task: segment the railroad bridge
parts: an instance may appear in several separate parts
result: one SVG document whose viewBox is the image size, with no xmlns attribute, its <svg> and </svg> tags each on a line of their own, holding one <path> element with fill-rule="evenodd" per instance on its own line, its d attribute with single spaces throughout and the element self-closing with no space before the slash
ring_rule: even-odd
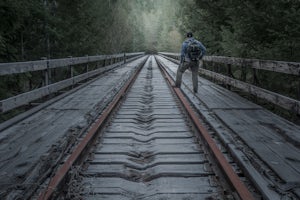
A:
<svg viewBox="0 0 300 200">
<path fill-rule="evenodd" d="M 0 189 L 0 199 L 150 199 L 270 199 L 300 199 L 300 130 L 299 126 L 240 96 L 234 91 L 238 90 L 264 100 L 296 114 L 300 115 L 300 101 L 262 88 L 258 86 L 256 73 L 261 70 L 299 77 L 300 63 L 213 56 L 205 56 L 199 71 L 198 93 L 192 93 L 191 71 L 184 72 L 182 88 L 174 87 L 179 54 L 164 52 L 153 55 L 138 52 L 109 55 L 92 56 L 14 63 L 0 63 L 0 76 L 11 76 L 21 73 L 30 73 L 43 77 L 43 86 L 32 90 L 0 101 L 1 112 L 5 113 L 27 107 L 27 110 L 0 124 Z M 233 76 L 232 67 L 248 70 L 252 74 L 253 83 L 246 82 Z M 55 81 L 55 77 L 62 68 L 69 73 L 64 80 Z M 223 69 L 225 73 L 209 70 L 212 65 Z"/>
</svg>

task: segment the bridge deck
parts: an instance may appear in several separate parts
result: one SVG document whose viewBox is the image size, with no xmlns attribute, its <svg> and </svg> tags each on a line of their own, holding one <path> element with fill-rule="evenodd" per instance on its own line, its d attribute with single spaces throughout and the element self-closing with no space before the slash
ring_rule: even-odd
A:
<svg viewBox="0 0 300 200">
<path fill-rule="evenodd" d="M 80 135 L 83 130 L 95 116 L 110 100 L 116 90 L 135 67 L 144 59 L 139 59 L 121 68 L 110 72 L 80 89 L 40 111 L 2 131 L 0 135 L 1 146 L 0 151 L 0 182 L 1 194 L 17 184 L 22 184 L 25 177 L 30 177 L 25 181 L 29 184 L 38 174 L 34 171 L 53 166 L 56 160 L 50 160 L 58 153 L 64 151 L 75 137 Z M 257 162 L 264 172 L 264 166 L 270 167 L 286 184 L 287 188 L 280 188 L 284 191 L 292 187 L 299 187 L 300 173 L 300 127 L 277 116 L 257 105 L 248 101 L 234 93 L 227 90 L 203 78 L 199 78 L 199 90 L 196 96 L 192 92 L 191 72 L 187 71 L 184 75 L 182 89 L 194 105 L 223 139 L 229 147 L 233 145 L 245 153 L 251 162 Z M 175 77 L 177 65 L 162 57 L 157 58 L 167 67 L 170 74 Z M 47 165 L 40 160 L 41 155 L 48 160 Z M 247 154 L 247 149 L 253 150 L 256 155 Z M 300 197 L 300 188 L 295 190 Z M 264 162 L 260 164 L 257 158 Z M 243 144 L 247 144 L 247 148 Z"/>
<path fill-rule="evenodd" d="M 299 188 L 300 172 L 300 127 L 280 117 L 226 89 L 200 77 L 198 82 L 199 88 L 197 98 L 191 93 L 192 89 L 192 81 L 191 72 L 187 71 L 183 76 L 183 81 L 185 84 L 182 88 L 199 111 L 209 122 L 216 130 L 219 130 L 219 134 L 224 137 L 228 144 L 236 144 L 236 141 L 247 144 L 249 148 L 255 152 L 257 156 L 265 162 L 280 178 L 286 182 L 286 187 L 290 186 Z M 169 67 L 169 72 L 175 77 L 176 70 L 178 65 L 164 58 L 159 58 L 165 65 Z M 247 158 L 251 161 L 256 162 L 250 153 Z M 300 189 L 297 189 L 298 194 L 300 194 Z"/>
<path fill-rule="evenodd" d="M 21 121 L 2 131 L 0 135 L 1 146 L 0 147 L 0 195 L 19 184 L 23 183 L 25 176 L 27 184 L 29 184 L 38 177 L 42 177 L 49 168 L 55 166 L 57 161 L 58 155 L 65 151 L 70 145 L 84 130 L 88 125 L 104 108 L 110 101 L 125 80 L 135 70 L 137 65 L 143 61 L 140 58 L 118 69 L 106 73 L 82 88 L 74 91 L 69 95 L 59 100 Z M 42 155 L 44 159 L 40 159 Z"/>
</svg>

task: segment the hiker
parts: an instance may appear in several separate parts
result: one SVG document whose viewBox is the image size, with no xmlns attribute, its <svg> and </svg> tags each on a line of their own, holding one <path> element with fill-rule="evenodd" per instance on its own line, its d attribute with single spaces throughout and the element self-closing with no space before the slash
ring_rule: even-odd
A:
<svg viewBox="0 0 300 200">
<path fill-rule="evenodd" d="M 182 74 L 189 68 L 191 69 L 192 73 L 193 89 L 194 93 L 198 93 L 198 76 L 199 62 L 205 54 L 206 53 L 206 49 L 204 45 L 200 42 L 193 38 L 193 34 L 189 31 L 186 36 L 187 36 L 186 40 L 183 42 L 181 50 L 181 57 L 180 64 L 177 70 L 176 80 L 175 87 L 179 87 L 181 86 L 182 78 Z"/>
</svg>

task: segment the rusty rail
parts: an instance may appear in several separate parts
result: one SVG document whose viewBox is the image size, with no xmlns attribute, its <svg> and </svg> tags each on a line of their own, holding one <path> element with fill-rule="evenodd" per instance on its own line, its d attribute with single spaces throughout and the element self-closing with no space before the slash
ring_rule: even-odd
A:
<svg viewBox="0 0 300 200">
<path fill-rule="evenodd" d="M 56 189 L 65 177 L 72 166 L 78 159 L 91 141 L 97 134 L 98 131 L 106 121 L 108 116 L 109 116 L 114 109 L 115 107 L 126 93 L 133 83 L 136 78 L 142 67 L 145 63 L 148 58 L 148 56 L 137 70 L 136 70 L 135 74 L 131 77 L 117 94 L 113 100 L 109 105 L 103 112 L 91 127 L 86 135 L 82 140 L 76 147 L 63 165 L 57 170 L 55 174 L 51 179 L 46 189 L 42 191 L 39 195 L 38 200 L 47 200 L 51 198 Z"/>
<path fill-rule="evenodd" d="M 202 124 L 193 110 L 188 101 L 185 97 L 180 88 L 176 88 L 173 80 L 171 77 L 158 61 L 157 62 L 167 81 L 174 90 L 176 94 L 185 108 L 188 114 L 192 120 L 194 124 L 200 133 L 202 137 L 206 142 L 213 154 L 218 163 L 225 174 L 226 177 L 230 182 L 242 200 L 252 200 L 256 199 L 253 196 L 238 176 L 234 171 L 232 167 L 226 159 L 223 154 L 206 129 Z"/>
</svg>

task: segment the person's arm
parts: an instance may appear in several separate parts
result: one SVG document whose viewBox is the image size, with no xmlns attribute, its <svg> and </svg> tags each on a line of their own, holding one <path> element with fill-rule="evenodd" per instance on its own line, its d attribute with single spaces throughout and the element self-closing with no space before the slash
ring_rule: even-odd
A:
<svg viewBox="0 0 300 200">
<path fill-rule="evenodd" d="M 184 61 L 186 49 L 186 44 L 184 41 L 181 48 L 181 56 L 180 63 L 183 63 Z"/>
<path fill-rule="evenodd" d="M 206 48 L 202 43 L 198 41 L 199 46 L 202 52 L 201 59 L 206 53 Z"/>
</svg>

